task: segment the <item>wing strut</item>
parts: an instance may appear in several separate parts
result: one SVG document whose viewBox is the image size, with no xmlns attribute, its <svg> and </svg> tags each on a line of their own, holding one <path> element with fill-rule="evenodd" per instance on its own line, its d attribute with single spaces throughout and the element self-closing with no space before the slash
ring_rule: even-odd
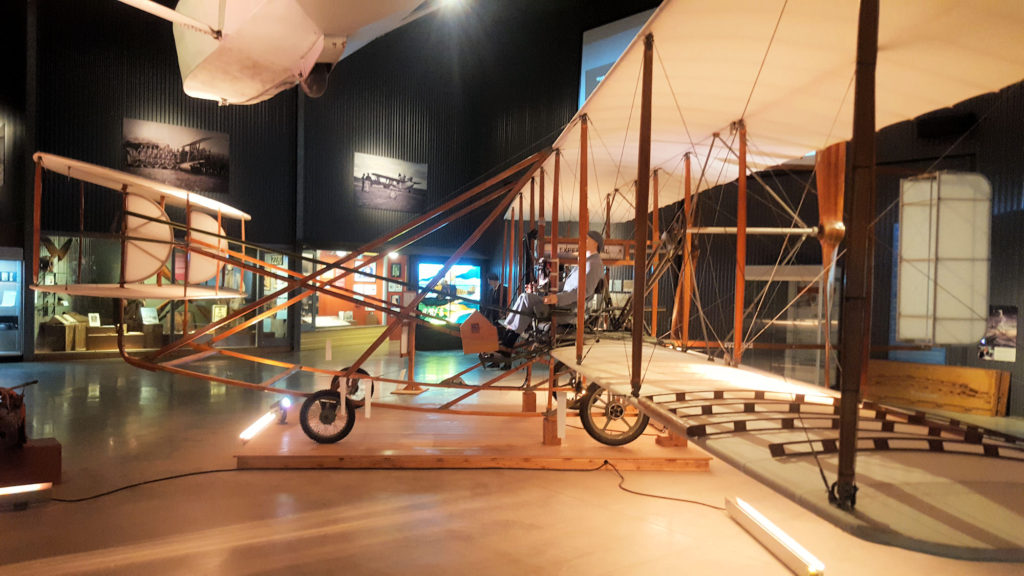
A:
<svg viewBox="0 0 1024 576">
<path fill-rule="evenodd" d="M 875 207 L 875 80 L 878 45 L 879 0 L 861 0 L 859 17 L 852 148 L 853 163 L 851 220 L 847 248 L 846 287 L 843 297 L 841 344 L 843 372 L 841 380 L 841 390 L 838 481 L 831 487 L 829 500 L 843 510 L 852 511 L 856 503 L 855 469 L 860 385 L 866 379 L 870 348 L 871 308 L 874 245 L 872 220 Z"/>
</svg>

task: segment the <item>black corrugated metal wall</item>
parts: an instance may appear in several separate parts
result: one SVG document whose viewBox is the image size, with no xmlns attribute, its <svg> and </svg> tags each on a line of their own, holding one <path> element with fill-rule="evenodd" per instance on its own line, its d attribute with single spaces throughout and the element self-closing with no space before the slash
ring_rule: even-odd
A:
<svg viewBox="0 0 1024 576">
<path fill-rule="evenodd" d="M 26 126 L 25 96 L 26 46 L 26 4 L 22 2 L 1 2 L 0 7 L 0 49 L 4 55 L 0 60 L 0 115 L 0 133 L 4 147 L 0 151 L 0 170 L 3 174 L 0 184 L 0 246 L 21 246 L 25 233 L 23 222 L 24 205 L 25 171 L 22 166 L 25 154 L 24 145 Z"/>
<path fill-rule="evenodd" d="M 114 168 L 122 168 L 122 123 L 125 117 L 227 133 L 230 139 L 230 192 L 209 195 L 252 214 L 254 220 L 247 227 L 247 238 L 258 242 L 290 245 L 294 239 L 295 127 L 295 90 L 287 91 L 260 105 L 222 107 L 213 102 L 191 98 L 183 93 L 170 24 L 121 3 L 99 0 L 83 0 L 72 2 L 38 2 L 38 112 L 37 149 Z M 47 196 L 45 229 L 77 229 L 77 196 L 69 200 L 53 193 Z M 93 230 L 102 231 L 114 220 L 117 202 L 110 202 L 112 195 L 88 193 L 87 218 Z"/>
<path fill-rule="evenodd" d="M 658 4 L 649 0 L 584 2 L 577 0 L 523 0 L 515 2 L 477 2 L 465 13 L 440 10 L 378 40 L 341 61 L 331 75 L 329 90 L 322 98 L 305 102 L 305 192 L 303 243 L 322 248 L 354 247 L 414 218 L 414 214 L 357 207 L 351 179 L 354 152 L 368 153 L 428 165 L 428 206 L 437 206 L 454 194 L 551 143 L 576 111 L 582 31 Z M 482 210 L 428 237 L 422 243 L 428 251 L 449 250 L 470 235 L 487 212 Z M 473 254 L 490 258 L 495 242 L 501 242 L 498 227 L 490 228 Z"/>
</svg>

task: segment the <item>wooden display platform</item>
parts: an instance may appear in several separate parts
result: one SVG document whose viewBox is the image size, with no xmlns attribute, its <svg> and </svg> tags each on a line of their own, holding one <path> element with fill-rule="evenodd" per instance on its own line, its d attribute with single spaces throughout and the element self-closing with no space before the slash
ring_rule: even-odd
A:
<svg viewBox="0 0 1024 576">
<path fill-rule="evenodd" d="M 409 469 L 469 469 L 486 468 L 572 470 L 588 470 L 598 468 L 607 460 L 621 470 L 708 471 L 711 457 L 697 447 L 662 447 L 655 444 L 656 431 L 652 428 L 642 437 L 627 446 L 613 447 L 595 442 L 580 426 L 578 417 L 568 416 L 565 437 L 559 446 L 543 445 L 542 415 L 476 416 L 391 410 L 375 403 L 368 419 L 361 409 L 353 430 L 348 437 L 335 444 L 318 444 L 306 437 L 297 422 L 298 406 L 294 406 L 285 425 L 273 424 L 236 453 L 236 464 L 239 469 L 268 468 L 280 469 L 313 468 L 355 469 L 366 468 Z"/>
</svg>

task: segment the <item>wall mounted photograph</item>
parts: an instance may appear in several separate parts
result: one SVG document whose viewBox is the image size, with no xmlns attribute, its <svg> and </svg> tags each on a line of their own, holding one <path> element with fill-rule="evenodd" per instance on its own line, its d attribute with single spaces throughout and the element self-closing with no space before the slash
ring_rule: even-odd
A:
<svg viewBox="0 0 1024 576">
<path fill-rule="evenodd" d="M 990 311 L 986 327 L 986 333 L 979 346 L 979 357 L 984 360 L 1010 362 L 1016 362 L 1018 308 L 1014 306 L 990 306 Z"/>
<path fill-rule="evenodd" d="M 123 122 L 122 143 L 124 155 L 124 167 L 126 171 L 187 190 L 227 194 L 229 190 L 229 137 L 227 133 L 212 132 L 186 127 L 134 119 L 125 118 Z"/>
<path fill-rule="evenodd" d="M 353 184 L 358 205 L 364 207 L 416 213 L 422 212 L 425 204 L 427 188 L 427 164 L 418 164 L 401 160 L 356 152 L 354 155 Z"/>
</svg>

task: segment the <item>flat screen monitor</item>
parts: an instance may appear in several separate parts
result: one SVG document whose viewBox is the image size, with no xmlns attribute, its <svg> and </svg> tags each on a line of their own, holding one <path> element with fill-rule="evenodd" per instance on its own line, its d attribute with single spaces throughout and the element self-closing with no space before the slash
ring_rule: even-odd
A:
<svg viewBox="0 0 1024 576">
<path fill-rule="evenodd" d="M 482 292 L 481 270 L 480 266 L 459 263 L 453 266 L 436 286 L 434 290 L 423 299 L 418 307 L 421 312 L 439 319 L 430 321 L 442 325 L 445 321 L 457 324 L 464 322 L 474 311 L 478 310 Z M 420 288 L 425 287 L 429 282 L 444 266 L 440 263 L 420 262 L 417 267 L 417 281 Z"/>
</svg>

